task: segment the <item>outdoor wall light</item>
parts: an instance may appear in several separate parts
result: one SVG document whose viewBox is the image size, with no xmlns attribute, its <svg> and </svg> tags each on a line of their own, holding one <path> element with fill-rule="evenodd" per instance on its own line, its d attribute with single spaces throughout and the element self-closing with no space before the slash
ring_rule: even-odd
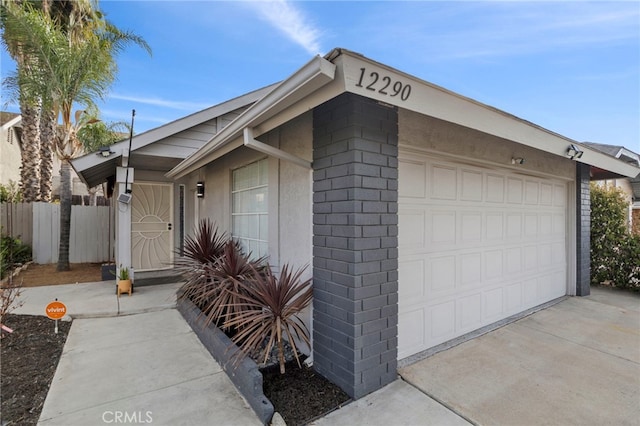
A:
<svg viewBox="0 0 640 426">
<path fill-rule="evenodd" d="M 578 147 L 573 144 L 572 144 L 568 147 L 567 151 L 567 155 L 570 159 L 574 160 L 575 159 L 581 158 L 584 152 L 578 148 Z"/>
<path fill-rule="evenodd" d="M 96 154 L 104 157 L 108 157 L 116 152 L 111 151 L 110 146 L 104 146 L 99 148 Z"/>
<path fill-rule="evenodd" d="M 521 165 L 525 163 L 525 159 L 521 157 L 517 157 L 519 158 L 512 158 L 511 160 L 511 164 L 516 165 Z"/>
<path fill-rule="evenodd" d="M 205 192 L 205 188 L 203 180 L 196 183 L 196 194 L 198 198 L 204 198 Z"/>
</svg>

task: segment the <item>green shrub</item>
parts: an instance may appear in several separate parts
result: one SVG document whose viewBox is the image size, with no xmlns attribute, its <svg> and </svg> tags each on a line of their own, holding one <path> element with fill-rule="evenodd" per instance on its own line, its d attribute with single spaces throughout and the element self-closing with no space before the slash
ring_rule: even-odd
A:
<svg viewBox="0 0 640 426">
<path fill-rule="evenodd" d="M 16 265 L 26 263 L 32 259 L 32 251 L 31 247 L 23 243 L 17 238 L 2 235 L 0 238 L 0 278 L 4 278 L 8 270 Z"/>
<path fill-rule="evenodd" d="M 628 204 L 619 188 L 604 188 L 591 183 L 591 285 L 608 285 L 640 291 L 640 237 L 630 233 L 627 224 Z"/>
<path fill-rule="evenodd" d="M 0 184 L 0 202 L 5 202 L 18 203 L 22 201 L 22 196 L 19 188 L 16 182 L 10 180 L 8 185 Z"/>
</svg>

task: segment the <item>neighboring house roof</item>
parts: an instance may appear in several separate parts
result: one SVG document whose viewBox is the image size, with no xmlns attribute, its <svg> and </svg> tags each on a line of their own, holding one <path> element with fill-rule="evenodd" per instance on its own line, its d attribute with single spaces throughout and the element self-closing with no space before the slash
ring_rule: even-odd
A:
<svg viewBox="0 0 640 426">
<path fill-rule="evenodd" d="M 598 170 L 605 170 L 616 176 L 636 176 L 640 169 L 578 142 L 547 130 L 532 123 L 369 59 L 359 54 L 338 47 L 324 57 L 317 56 L 249 108 L 222 131 L 216 134 L 203 146 L 167 173 L 168 177 L 181 178 L 236 148 L 243 145 L 251 146 L 253 138 L 265 133 L 324 102 L 348 91 L 392 105 L 457 124 L 560 156 L 567 156 L 569 147 L 577 147 L 582 153 L 576 161 L 587 164 Z M 401 87 L 410 87 L 407 94 L 391 96 L 389 90 L 384 91 L 372 84 L 362 84 L 366 69 L 367 79 L 370 73 L 379 76 L 384 75 L 391 80 L 399 82 Z"/>
<path fill-rule="evenodd" d="M 635 166 L 640 167 L 640 154 L 634 152 L 622 146 L 613 145 L 591 142 L 584 142 L 584 144 L 615 158 Z M 636 177 L 629 177 L 629 180 L 633 189 L 633 194 L 634 200 L 640 200 L 640 173 Z M 597 179 L 602 179 L 617 178 L 606 171 L 602 170 L 597 170 L 591 173 L 594 174 Z"/>
<path fill-rule="evenodd" d="M 8 112 L 4 111 L 0 111 L 0 125 L 4 127 L 4 125 L 18 117 L 20 117 L 19 113 Z M 11 124 L 9 127 L 10 127 L 16 124 Z"/>
<path fill-rule="evenodd" d="M 128 160 L 129 166 L 165 172 L 173 167 L 204 144 L 212 135 L 222 130 L 207 123 L 212 120 L 248 106 L 259 100 L 276 85 L 272 85 L 251 92 L 179 119 L 169 123 L 134 136 L 131 141 L 131 156 Z M 106 157 L 94 153 L 85 155 L 70 162 L 83 182 L 91 187 L 102 183 L 115 175 L 116 167 L 126 163 L 125 159 L 128 155 L 130 140 L 127 138 L 116 143 L 109 148 L 112 154 Z M 202 130 L 193 130 L 199 125 Z"/>
</svg>

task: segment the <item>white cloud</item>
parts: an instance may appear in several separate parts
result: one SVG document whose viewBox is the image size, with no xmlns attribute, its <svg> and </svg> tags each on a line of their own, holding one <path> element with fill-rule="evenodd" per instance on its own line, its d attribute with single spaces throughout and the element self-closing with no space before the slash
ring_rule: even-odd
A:
<svg viewBox="0 0 640 426">
<path fill-rule="evenodd" d="M 138 103 L 179 110 L 188 111 L 198 111 L 212 106 L 214 104 L 207 104 L 184 101 L 175 101 L 152 97 L 144 97 L 124 95 L 115 93 L 109 96 L 109 98 L 114 99 Z"/>
<path fill-rule="evenodd" d="M 260 13 L 258 14 L 277 29 L 282 32 L 290 39 L 313 55 L 321 53 L 321 49 L 319 41 L 320 31 L 304 16 L 303 12 L 294 6 L 290 1 L 284 0 L 278 0 L 274 1 L 262 1 L 249 3 Z"/>
</svg>

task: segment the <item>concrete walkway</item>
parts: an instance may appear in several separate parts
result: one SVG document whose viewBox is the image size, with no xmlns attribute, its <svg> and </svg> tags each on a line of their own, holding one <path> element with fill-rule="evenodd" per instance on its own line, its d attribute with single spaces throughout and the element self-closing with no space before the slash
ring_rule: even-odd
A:
<svg viewBox="0 0 640 426">
<path fill-rule="evenodd" d="M 449 425 L 482 424 L 510 425 L 567 424 L 596 425 L 604 424 L 635 425 L 640 417 L 640 296 L 594 288 L 589 298 L 572 298 L 523 319 L 400 370 L 401 379 L 316 421 L 313 425 Z M 74 321 L 40 418 L 40 425 L 96 425 L 116 423 L 256 425 L 261 423 L 217 363 L 212 358 L 174 307 L 177 284 L 138 287 L 133 296 L 122 295 L 118 303 L 113 282 L 26 288 L 22 298 L 26 304 L 15 313 L 43 315 L 46 304 L 56 298 L 65 303 Z"/>
<path fill-rule="evenodd" d="M 584 298 L 571 298 L 502 328 L 416 363 L 400 370 L 401 376 L 408 382 L 475 424 L 498 425 L 640 425 L 640 295 L 594 287 L 591 296 Z"/>
<path fill-rule="evenodd" d="M 127 423 L 149 423 L 161 425 L 258 425 L 260 421 L 175 308 L 175 292 L 179 284 L 138 287 L 132 296 L 123 295 L 117 300 L 113 282 L 93 283 L 27 288 L 21 297 L 25 303 L 16 313 L 43 316 L 46 305 L 56 298 L 66 304 L 69 314 L 74 320 L 38 424 L 45 426 L 56 425 L 75 426 Z M 392 384 L 317 421 L 317 425 L 417 425 L 421 424 L 464 425 L 468 423 L 414 387 L 398 379 Z"/>
</svg>

